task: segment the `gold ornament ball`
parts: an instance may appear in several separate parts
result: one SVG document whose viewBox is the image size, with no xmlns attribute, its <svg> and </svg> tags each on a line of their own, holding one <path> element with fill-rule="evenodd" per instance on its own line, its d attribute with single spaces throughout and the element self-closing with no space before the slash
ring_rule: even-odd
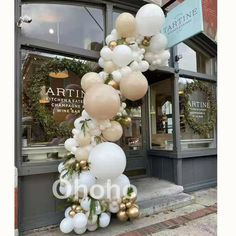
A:
<svg viewBox="0 0 236 236">
<path fill-rule="evenodd" d="M 81 206 L 77 206 L 75 209 L 76 213 L 84 211 L 83 210 Z"/>
<path fill-rule="evenodd" d="M 126 208 L 130 208 L 132 206 L 132 202 L 128 202 L 125 204 Z"/>
<path fill-rule="evenodd" d="M 88 170 L 90 168 L 87 166 L 85 166 L 81 169 L 84 170 Z"/>
<path fill-rule="evenodd" d="M 133 206 L 126 211 L 126 212 L 129 218 L 132 219 L 137 218 L 139 216 L 140 212 L 138 208 Z"/>
<path fill-rule="evenodd" d="M 150 44 L 150 42 L 146 39 L 145 38 L 142 42 L 142 45 L 146 47 L 148 47 Z"/>
<path fill-rule="evenodd" d="M 119 88 L 119 84 L 113 80 L 110 80 L 108 83 L 108 85 L 112 86 L 113 88 L 118 90 Z"/>
<path fill-rule="evenodd" d="M 128 202 L 128 199 L 126 197 L 122 197 L 122 203 L 124 203 L 124 204 Z"/>
<path fill-rule="evenodd" d="M 121 203 L 120 206 L 120 210 L 122 211 L 126 210 L 126 205 L 123 203 Z"/>
<path fill-rule="evenodd" d="M 81 167 L 81 168 L 86 167 L 87 163 L 87 161 L 83 160 L 81 161 L 79 162 L 81 163 L 79 163 Z"/>
<path fill-rule="evenodd" d="M 81 165 L 77 162 L 75 166 L 76 170 L 78 170 L 80 166 Z"/>
<path fill-rule="evenodd" d="M 74 212 L 77 206 L 76 204 L 75 204 L 71 206 L 71 207 Z"/>
<path fill-rule="evenodd" d="M 115 41 L 111 41 L 109 44 L 109 48 L 113 50 L 117 45 L 117 42 Z"/>
<path fill-rule="evenodd" d="M 125 211 L 119 211 L 117 214 L 117 218 L 121 221 L 127 221 L 128 219 L 128 217 Z"/>
<path fill-rule="evenodd" d="M 69 216 L 72 217 L 74 217 L 76 214 L 76 212 L 72 210 L 69 212 Z"/>
<path fill-rule="evenodd" d="M 126 117 L 124 120 L 124 124 L 125 126 L 129 126 L 130 125 L 132 121 L 130 117 Z"/>
</svg>

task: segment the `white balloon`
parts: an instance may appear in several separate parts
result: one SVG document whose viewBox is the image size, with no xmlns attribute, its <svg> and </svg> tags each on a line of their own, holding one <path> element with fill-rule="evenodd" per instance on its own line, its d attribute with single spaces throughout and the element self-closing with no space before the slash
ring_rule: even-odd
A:
<svg viewBox="0 0 236 236">
<path fill-rule="evenodd" d="M 69 207 L 65 210 L 64 216 L 65 214 L 65 218 L 70 217 L 69 214 L 69 213 L 72 209 L 73 208 Z"/>
<path fill-rule="evenodd" d="M 112 53 L 113 53 L 111 49 L 107 46 L 105 46 L 101 49 L 100 53 L 101 57 L 105 60 L 111 60 L 112 58 Z"/>
<path fill-rule="evenodd" d="M 119 83 L 122 76 L 121 72 L 118 70 L 116 70 L 111 73 L 114 81 L 118 83 Z"/>
<path fill-rule="evenodd" d="M 100 78 L 104 80 L 102 81 L 105 81 L 108 75 L 109 74 L 104 71 L 102 71 L 98 73 Z"/>
<path fill-rule="evenodd" d="M 62 161 L 58 166 L 58 171 L 60 174 L 65 167 Z"/>
<path fill-rule="evenodd" d="M 128 46 L 124 45 L 119 45 L 115 47 L 113 51 L 112 59 L 115 64 L 121 67 L 128 65 L 132 60 L 133 56 L 132 58 L 132 51 Z"/>
<path fill-rule="evenodd" d="M 148 49 L 150 51 L 156 53 L 160 52 L 164 50 L 165 50 L 165 49 L 167 45 L 167 39 L 165 35 L 160 33 L 158 34 L 153 36 L 150 41 L 150 45 Z"/>
<path fill-rule="evenodd" d="M 163 52 L 159 54 L 159 56 L 161 60 L 161 61 L 165 61 L 169 59 L 170 57 L 170 52 L 167 50 L 163 51 Z"/>
<path fill-rule="evenodd" d="M 104 228 L 108 226 L 110 222 L 110 215 L 109 215 L 106 213 L 102 213 L 99 218 L 99 226 L 103 228 Z"/>
<path fill-rule="evenodd" d="M 101 56 L 98 61 L 98 65 L 102 68 L 104 68 L 104 60 Z"/>
<path fill-rule="evenodd" d="M 136 18 L 137 26 L 139 34 L 143 35 L 144 36 L 152 36 L 160 32 L 162 26 L 164 22 L 165 18 L 163 11 L 158 5 L 152 4 L 146 4 L 139 9 L 136 15 Z"/>
<path fill-rule="evenodd" d="M 87 193 L 88 193 L 91 187 L 95 184 L 96 180 L 94 176 L 89 172 L 91 171 L 84 171 L 79 174 L 78 182 L 78 186 L 83 185 L 87 187 Z"/>
<path fill-rule="evenodd" d="M 86 232 L 87 228 L 86 226 L 82 228 L 74 228 L 74 231 L 75 233 L 81 235 L 79 234 L 84 234 Z"/>
<path fill-rule="evenodd" d="M 80 147 L 81 147 L 89 145 L 91 141 L 91 137 L 89 133 L 87 132 L 84 133 L 83 131 L 81 132 L 75 137 L 77 142 Z"/>
<path fill-rule="evenodd" d="M 70 218 L 65 218 L 61 221 L 60 225 L 60 229 L 62 233 L 69 233 L 73 230 L 74 226 L 73 220 Z"/>
<path fill-rule="evenodd" d="M 124 172 L 126 164 L 126 157 L 124 151 L 116 144 L 109 142 L 103 142 L 94 147 L 90 153 L 89 157 L 90 167 L 91 174 L 92 174 L 99 179 L 117 178 L 115 177 L 117 177 Z"/>
<path fill-rule="evenodd" d="M 89 231 L 95 231 L 98 227 L 97 223 L 92 225 L 87 225 L 88 232 Z"/>
<path fill-rule="evenodd" d="M 116 41 L 117 39 L 115 35 L 111 35 L 111 34 L 107 36 L 105 40 L 105 41 L 108 46 L 111 41 Z"/>
<path fill-rule="evenodd" d="M 118 38 L 118 33 L 116 29 L 114 29 L 111 31 L 111 35 L 115 37 L 116 38 Z"/>
<path fill-rule="evenodd" d="M 82 228 L 86 227 L 88 221 L 86 215 L 83 213 L 77 213 L 73 218 L 74 228 L 82 229 Z"/>
<path fill-rule="evenodd" d="M 83 210 L 88 211 L 90 210 L 91 199 L 88 197 L 86 197 L 82 199 L 80 204 Z"/>
<path fill-rule="evenodd" d="M 150 63 L 151 63 L 155 60 L 154 55 L 154 53 L 150 52 L 146 52 L 144 56 L 145 60 L 149 62 Z"/>
<path fill-rule="evenodd" d="M 119 207 L 118 203 L 115 205 L 114 206 L 111 202 L 109 205 L 109 211 L 112 213 L 117 213 L 119 211 Z"/>
<path fill-rule="evenodd" d="M 138 70 L 139 69 L 139 65 L 137 61 L 133 61 L 130 65 L 130 68 L 134 71 Z"/>
<path fill-rule="evenodd" d="M 66 140 L 64 144 L 66 150 L 71 151 L 72 147 L 76 147 L 77 145 L 77 143 L 75 139 L 74 138 L 70 138 Z"/>
<path fill-rule="evenodd" d="M 126 175 L 122 174 L 121 175 L 117 177 L 117 178 L 112 181 L 112 184 L 118 186 L 119 188 L 119 190 L 116 190 L 114 187 L 112 190 L 112 198 L 118 199 L 118 198 L 122 197 L 127 194 L 127 191 L 130 186 L 130 182 L 128 177 Z"/>
<path fill-rule="evenodd" d="M 146 61 L 144 60 L 140 62 L 139 65 L 139 69 L 142 73 L 143 72 L 147 71 L 149 67 L 149 63 Z"/>
<path fill-rule="evenodd" d="M 74 122 L 74 126 L 77 130 L 81 130 L 82 125 L 81 121 L 84 121 L 85 120 L 84 117 L 81 117 L 77 118 Z"/>
<path fill-rule="evenodd" d="M 85 119 L 90 119 L 90 117 L 86 111 L 84 110 L 83 109 L 81 116 Z"/>
</svg>

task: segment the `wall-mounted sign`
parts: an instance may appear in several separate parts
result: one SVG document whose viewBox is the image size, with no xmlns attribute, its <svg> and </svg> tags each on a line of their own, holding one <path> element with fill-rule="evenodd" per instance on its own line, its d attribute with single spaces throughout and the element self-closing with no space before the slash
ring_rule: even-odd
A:
<svg viewBox="0 0 236 236">
<path fill-rule="evenodd" d="M 177 6 L 168 13 L 164 24 L 162 29 L 162 33 L 165 34 L 168 40 L 168 45 L 167 47 L 169 48 L 195 35 L 203 31 L 203 20 L 202 5 L 202 1 L 200 0 L 187 0 Z"/>
</svg>

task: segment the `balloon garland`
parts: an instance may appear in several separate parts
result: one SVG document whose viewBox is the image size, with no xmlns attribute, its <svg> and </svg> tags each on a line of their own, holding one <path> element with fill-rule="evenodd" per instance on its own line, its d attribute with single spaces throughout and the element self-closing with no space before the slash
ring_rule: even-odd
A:
<svg viewBox="0 0 236 236">
<path fill-rule="evenodd" d="M 72 132 L 73 136 L 65 141 L 65 147 L 69 152 L 65 161 L 59 164 L 58 169 L 60 176 L 60 193 L 68 196 L 69 207 L 65 211 L 65 217 L 60 224 L 60 230 L 64 233 L 70 233 L 73 229 L 76 234 L 82 234 L 87 231 L 93 231 L 100 227 L 106 227 L 110 224 L 111 213 L 115 213 L 120 221 L 133 220 L 139 216 L 139 208 L 136 203 L 137 195 L 130 183 L 128 177 L 123 174 L 126 166 L 126 157 L 124 152 L 115 142 L 121 138 L 123 131 L 121 124 L 131 122 L 130 118 L 126 116 L 125 107 L 125 100 L 137 101 L 145 96 L 148 88 L 148 82 L 142 72 L 153 70 L 159 65 L 166 65 L 171 54 L 166 50 L 167 39 L 160 31 L 165 19 L 162 9 L 154 4 L 147 4 L 140 8 L 135 17 L 129 13 L 121 13 L 116 20 L 115 28 L 106 38 L 106 45 L 101 49 L 98 64 L 104 69 L 99 73 L 89 72 L 82 77 L 81 86 L 85 93 L 84 98 L 84 109 L 81 117 L 75 120 Z M 119 188 L 107 191 L 109 183 Z M 82 185 L 86 187 L 80 189 Z"/>
</svg>

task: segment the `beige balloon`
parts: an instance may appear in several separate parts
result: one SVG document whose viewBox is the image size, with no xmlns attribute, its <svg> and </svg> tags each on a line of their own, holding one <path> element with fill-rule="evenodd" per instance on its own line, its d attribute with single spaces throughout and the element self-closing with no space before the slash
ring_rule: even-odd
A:
<svg viewBox="0 0 236 236">
<path fill-rule="evenodd" d="M 89 154 L 88 150 L 84 147 L 80 147 L 78 148 L 77 149 L 75 155 L 76 160 L 78 161 L 85 160 L 85 161 L 88 160 Z"/>
<path fill-rule="evenodd" d="M 111 61 L 105 61 L 104 64 L 104 71 L 110 74 L 111 73 L 119 68 Z"/>
<path fill-rule="evenodd" d="M 137 71 L 134 71 L 127 76 L 122 78 L 120 82 L 120 89 L 122 96 L 132 101 L 135 101 L 144 97 L 148 89 L 148 83 L 146 78 L 142 73 Z"/>
<path fill-rule="evenodd" d="M 89 133 L 85 133 L 84 135 L 84 132 L 80 132 L 76 137 L 76 139 L 78 143 L 79 146 L 82 147 L 89 145 L 91 142 L 91 137 Z"/>
<path fill-rule="evenodd" d="M 125 38 L 127 37 L 131 37 L 136 35 L 136 29 L 137 29 L 135 17 L 131 14 L 126 12 L 121 14 L 117 17 L 115 27 L 117 31 L 120 36 Z"/>
<path fill-rule="evenodd" d="M 87 73 L 82 77 L 81 82 L 81 86 L 82 88 L 85 92 L 91 87 L 98 84 L 102 84 L 104 83 L 102 79 L 99 77 L 98 73 L 93 72 L 89 72 Z"/>
<path fill-rule="evenodd" d="M 121 137 L 123 133 L 123 130 L 121 124 L 116 121 L 111 121 L 111 127 L 108 128 L 103 131 L 102 132 L 103 137 L 108 141 L 114 142 L 119 140 Z"/>
<path fill-rule="evenodd" d="M 84 108 L 89 115 L 93 118 L 97 119 L 98 120 L 104 120 L 113 118 L 118 112 L 120 108 L 120 98 L 117 91 L 112 87 L 108 85 L 104 84 L 100 84 L 96 86 L 93 86 L 89 89 L 86 92 L 84 98 Z"/>
</svg>

